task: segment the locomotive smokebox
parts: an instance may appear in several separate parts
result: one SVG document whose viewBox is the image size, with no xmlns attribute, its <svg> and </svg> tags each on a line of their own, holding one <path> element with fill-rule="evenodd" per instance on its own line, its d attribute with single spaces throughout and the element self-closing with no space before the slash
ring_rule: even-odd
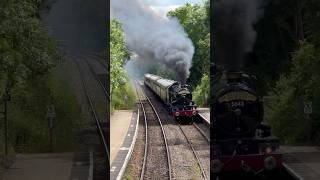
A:
<svg viewBox="0 0 320 180">
<path fill-rule="evenodd" d="M 251 76 L 240 71 L 225 71 L 216 77 L 214 89 L 213 111 L 214 117 L 214 123 L 213 125 L 216 130 L 217 136 L 223 139 L 225 138 L 238 137 L 253 137 L 257 128 L 260 124 L 263 118 L 263 103 L 261 97 L 257 94 L 253 79 Z"/>
</svg>

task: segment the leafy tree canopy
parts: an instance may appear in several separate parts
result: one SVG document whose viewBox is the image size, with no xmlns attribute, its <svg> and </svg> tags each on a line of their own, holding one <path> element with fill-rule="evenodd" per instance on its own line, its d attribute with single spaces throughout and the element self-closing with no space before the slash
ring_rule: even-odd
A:
<svg viewBox="0 0 320 180">
<path fill-rule="evenodd" d="M 285 143 L 291 143 L 307 141 L 313 139 L 320 140 L 319 127 L 320 129 L 320 81 L 319 83 L 320 74 L 319 70 L 320 66 L 320 56 L 319 49 L 316 49 L 314 45 L 304 42 L 298 50 L 293 55 L 290 71 L 288 74 L 281 75 L 271 93 L 272 97 L 269 108 L 267 112 L 267 118 L 272 124 L 277 135 L 281 136 Z M 312 118 L 311 123 L 307 121 L 304 115 L 304 102 L 309 102 L 309 101 L 313 102 L 313 113 L 311 117 Z"/>
<path fill-rule="evenodd" d="M 289 1 L 281 0 L 277 1 L 273 0 L 265 0 L 265 15 L 255 26 L 258 33 L 256 45 L 254 51 L 254 58 L 249 61 L 247 65 L 248 69 L 261 76 L 261 86 L 269 96 L 270 100 L 267 100 L 266 117 L 273 127 L 276 134 L 286 143 L 293 143 L 311 141 L 320 141 L 320 134 L 318 133 L 320 126 L 320 101 L 319 97 L 320 89 L 319 79 L 320 75 L 320 48 L 319 44 L 320 34 L 320 1 L 314 0 L 301 0 Z M 311 101 L 313 105 L 313 112 L 308 121 L 304 113 L 304 102 Z"/>
<path fill-rule="evenodd" d="M 135 98 L 134 94 L 131 88 L 127 74 L 123 66 L 124 66 L 126 62 L 129 57 L 129 52 L 126 45 L 123 32 L 121 28 L 121 24 L 115 20 L 111 20 L 110 49 L 110 77 L 111 85 L 110 89 L 111 99 L 111 110 L 116 109 L 130 109 L 133 104 L 134 104 Z"/>
<path fill-rule="evenodd" d="M 32 79 L 40 78 L 47 74 L 50 70 L 57 63 L 60 58 L 55 42 L 48 36 L 45 28 L 41 24 L 37 16 L 37 8 L 42 1 L 38 0 L 8 0 L 2 3 L 0 7 L 0 79 L 6 81 L 6 88 L 10 89 L 16 84 L 25 82 Z"/>
<path fill-rule="evenodd" d="M 125 63 L 127 57 L 128 59 L 128 51 L 125 42 L 123 33 L 121 28 L 121 24 L 117 21 L 112 19 L 111 23 L 110 46 L 110 57 L 111 57 L 110 61 L 111 65 L 110 67 L 111 87 L 111 97 L 113 92 L 113 91 L 118 88 L 120 87 L 118 86 L 125 84 L 126 82 L 126 74 L 124 68 L 123 70 L 123 66 Z"/>
</svg>

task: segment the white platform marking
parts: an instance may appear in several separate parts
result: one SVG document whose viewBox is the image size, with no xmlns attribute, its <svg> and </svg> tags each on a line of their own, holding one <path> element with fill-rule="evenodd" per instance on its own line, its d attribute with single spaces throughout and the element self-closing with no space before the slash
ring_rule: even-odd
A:
<svg viewBox="0 0 320 180">
<path fill-rule="evenodd" d="M 116 166 L 113 166 L 110 171 L 113 172 L 116 170 Z"/>
<path fill-rule="evenodd" d="M 129 150 L 131 148 L 127 147 L 121 147 L 120 150 Z"/>
</svg>

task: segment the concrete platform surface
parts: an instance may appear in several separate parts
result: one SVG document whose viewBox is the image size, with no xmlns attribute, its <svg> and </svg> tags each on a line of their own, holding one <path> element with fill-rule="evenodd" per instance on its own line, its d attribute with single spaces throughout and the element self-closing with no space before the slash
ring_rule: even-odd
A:
<svg viewBox="0 0 320 180">
<path fill-rule="evenodd" d="M 210 124 L 210 109 L 208 108 L 199 108 L 197 109 L 200 116 L 204 119 Z"/>
<path fill-rule="evenodd" d="M 110 131 L 112 132 L 111 136 L 113 137 L 112 141 L 116 141 L 115 145 L 116 145 L 116 148 L 119 147 L 118 149 L 114 149 L 113 152 L 116 157 L 113 157 L 113 159 L 110 168 L 110 180 L 120 180 L 122 177 L 132 153 L 136 139 L 138 130 L 139 115 L 139 110 L 136 110 L 125 118 L 130 117 L 130 127 L 125 132 L 126 128 L 122 128 L 118 127 L 118 131 L 114 130 Z M 120 136 L 117 134 L 121 134 L 121 139 L 115 139 Z M 125 133 L 125 138 L 123 138 L 123 133 Z M 111 125 L 111 129 L 113 128 Z M 121 145 L 120 147 L 118 146 Z"/>
<path fill-rule="evenodd" d="M 121 147 L 124 140 L 127 135 L 128 130 L 131 122 L 132 112 L 134 111 L 130 110 L 117 110 L 112 113 L 110 120 L 110 161 L 112 165 L 112 163 L 118 153 L 118 152 Z"/>
<path fill-rule="evenodd" d="M 283 158 L 284 162 L 284 166 L 288 169 L 289 173 L 293 174 L 297 179 L 312 180 L 319 180 L 320 178 L 320 147 L 314 146 L 316 147 L 308 146 L 281 146 L 280 150 L 284 153 Z"/>
<path fill-rule="evenodd" d="M 62 154 L 31 154 L 17 155 L 17 159 L 10 169 L 5 170 L 2 180 L 71 180 L 71 171 L 73 164 L 73 153 L 64 153 Z"/>
</svg>

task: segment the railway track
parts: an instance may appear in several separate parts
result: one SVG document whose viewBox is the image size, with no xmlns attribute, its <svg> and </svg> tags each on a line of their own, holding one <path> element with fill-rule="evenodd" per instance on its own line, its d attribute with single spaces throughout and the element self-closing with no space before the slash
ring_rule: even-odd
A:
<svg viewBox="0 0 320 180">
<path fill-rule="evenodd" d="M 171 130 L 171 133 L 178 133 L 182 134 L 182 139 L 183 137 L 186 141 L 186 145 L 190 148 L 190 152 L 194 157 L 194 161 L 197 165 L 192 167 L 200 170 L 199 178 L 202 177 L 202 179 L 210 179 L 210 156 L 209 158 L 210 139 L 208 135 L 195 123 L 194 123 L 190 125 L 181 125 L 171 118 L 171 117 L 165 109 L 164 111 L 164 107 L 159 107 L 164 105 L 161 104 L 163 103 L 158 103 L 156 104 L 162 113 L 163 117 L 169 121 L 165 123 L 170 124 L 178 127 L 177 131 L 181 131 L 179 132 L 175 132 Z M 181 167 L 177 166 L 175 166 L 175 172 L 180 171 Z M 172 147 L 176 152 L 176 149 L 173 145 Z M 153 98 L 152 99 L 157 102 L 159 101 Z M 188 129 L 187 131 L 184 129 Z M 187 152 L 182 152 L 185 153 Z M 178 176 L 177 179 L 179 178 Z"/>
<path fill-rule="evenodd" d="M 170 126 L 172 125 L 178 127 L 178 132 L 176 132 L 184 135 L 180 137 L 186 139 L 186 147 L 190 148 L 191 157 L 193 154 L 194 158 L 193 162 L 197 165 L 192 167 L 196 169 L 197 169 L 197 166 L 201 174 L 199 174 L 199 178 L 202 177 L 202 179 L 210 179 L 209 173 L 209 167 L 210 169 L 209 163 L 210 159 L 208 155 L 207 151 L 210 146 L 210 140 L 208 136 L 206 134 L 197 124 L 193 123 L 192 125 L 182 126 L 174 121 L 169 120 L 167 123 L 171 124 Z M 160 108 L 161 117 L 164 118 L 169 118 L 167 112 L 168 111 L 163 110 Z M 175 168 L 175 172 L 180 171 L 179 169 L 185 165 L 180 165 L 180 167 L 173 167 Z M 146 97 L 151 104 L 151 101 L 147 95 Z M 156 106 L 163 106 L 158 103 L 157 102 Z M 176 152 L 176 147 L 172 146 L 172 147 Z M 191 130 L 193 135 L 190 136 L 190 132 Z M 198 142 L 195 141 L 201 141 L 200 145 L 200 147 Z M 204 146 L 205 152 L 202 151 Z M 176 174 L 171 170 L 172 174 Z M 188 131 L 185 130 L 185 128 L 188 128 Z M 176 178 L 179 179 L 178 175 Z M 171 133 L 175 133 L 173 132 L 171 131 Z M 171 178 L 175 179 L 174 177 Z M 170 147 L 171 149 L 171 144 Z M 192 175 L 193 176 L 196 174 Z"/>
<path fill-rule="evenodd" d="M 89 93 L 88 83 L 85 79 L 84 72 L 79 63 L 76 59 L 75 61 L 74 61 L 79 71 L 80 75 L 81 83 L 88 105 L 90 113 L 95 125 L 101 142 L 101 146 L 103 150 L 105 162 L 106 166 L 109 167 L 109 159 L 110 159 L 106 136 L 106 130 L 103 130 L 102 125 L 104 122 L 101 121 L 97 112 L 96 108 L 94 104 L 93 95 Z M 92 70 L 93 72 L 93 69 L 90 69 L 90 71 Z"/>
<path fill-rule="evenodd" d="M 85 59 L 85 61 L 88 66 L 91 73 L 92 73 L 96 80 L 99 84 L 102 89 L 105 96 L 108 101 L 110 101 L 110 97 L 108 92 L 107 89 L 107 88 L 103 83 L 96 72 L 95 73 L 94 69 L 87 59 Z M 99 60 L 98 62 L 100 62 Z"/>
<path fill-rule="evenodd" d="M 93 57 L 91 58 L 93 59 L 99 63 L 105 70 L 107 70 L 108 73 L 109 71 L 109 69 L 107 64 L 102 61 L 103 59 L 104 61 L 106 57 L 100 56 L 102 55 L 94 54 L 89 57 Z"/>
<path fill-rule="evenodd" d="M 197 132 L 201 132 L 200 133 L 205 139 L 208 143 L 210 146 L 210 137 L 208 137 L 204 131 L 195 123 L 191 124 L 199 131 Z"/>
<path fill-rule="evenodd" d="M 143 96 L 142 92 L 142 88 L 140 92 L 137 88 L 136 93 L 137 91 L 137 96 L 139 100 L 139 104 L 140 103 L 143 114 L 144 119 L 145 133 L 144 135 L 145 139 L 144 154 L 142 167 L 141 169 L 140 180 L 143 180 L 145 172 L 146 160 L 146 156 L 148 152 L 148 145 L 147 147 L 148 139 L 148 130 L 147 132 L 148 125 L 146 116 L 146 112 L 143 105 L 142 100 Z M 135 82 L 135 87 L 138 88 L 139 86 L 138 82 Z M 138 93 L 139 91 L 140 93 L 140 94 Z"/>
<path fill-rule="evenodd" d="M 195 125 L 195 124 L 184 126 L 177 124 L 179 127 L 182 133 L 187 141 L 191 150 L 192 150 L 193 154 L 197 161 L 197 163 L 201 172 L 202 176 L 205 180 L 209 179 L 208 176 L 210 172 L 207 170 L 205 170 L 204 166 L 202 161 L 206 161 L 205 160 L 200 158 L 198 151 L 195 147 L 196 146 L 192 143 L 192 139 L 189 137 L 188 136 L 185 129 L 189 128 L 188 129 L 187 133 L 188 132 L 192 131 L 191 130 L 190 128 L 192 128 L 196 129 L 196 131 L 200 132 L 201 136 L 203 136 L 207 143 L 210 145 L 210 141 L 207 139 L 205 135 L 200 128 Z M 208 156 L 207 158 L 209 158 Z"/>
<path fill-rule="evenodd" d="M 137 90 L 137 91 L 141 92 L 140 97 L 138 95 L 139 100 L 144 117 L 145 127 L 146 131 L 145 132 L 145 145 L 143 161 L 140 177 L 140 180 L 147 179 L 172 179 L 171 168 L 171 160 L 170 153 L 165 132 L 160 118 L 154 106 L 148 97 L 144 94 L 142 88 L 141 91 Z M 137 81 L 136 83 L 136 88 L 140 86 Z M 159 137 L 163 137 L 161 142 L 159 142 Z M 143 96 L 145 100 L 142 100 L 141 96 Z M 167 162 L 163 162 L 165 158 Z M 162 146 L 158 145 L 162 144 Z"/>
</svg>

